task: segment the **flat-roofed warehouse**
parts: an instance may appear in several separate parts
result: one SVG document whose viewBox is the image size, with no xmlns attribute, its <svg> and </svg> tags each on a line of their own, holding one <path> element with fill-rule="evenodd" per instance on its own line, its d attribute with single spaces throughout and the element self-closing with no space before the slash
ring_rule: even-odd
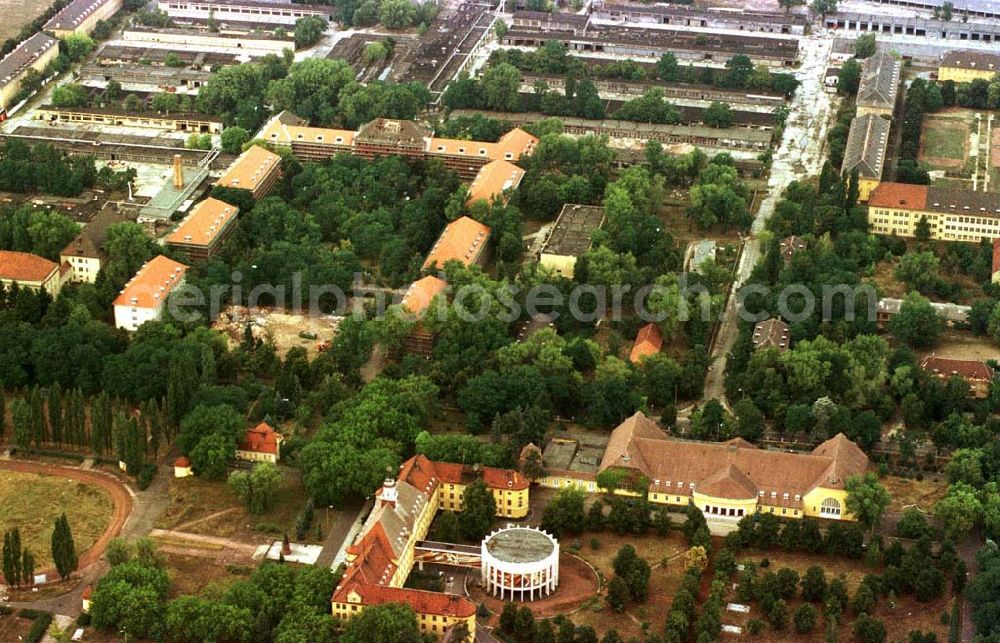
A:
<svg viewBox="0 0 1000 643">
<path fill-rule="evenodd" d="M 859 182 L 859 199 L 867 202 L 871 193 L 881 180 L 889 137 L 890 122 L 879 115 L 868 114 L 852 119 L 841 169 L 841 176 L 849 176 L 854 170 L 858 170 Z"/>
<path fill-rule="evenodd" d="M 107 20 L 115 15 L 122 7 L 123 0 L 73 0 L 54 16 L 42 28 L 60 39 L 75 33 L 79 33 L 89 35 L 99 21 Z"/>
<path fill-rule="evenodd" d="M 328 6 L 276 1 L 254 0 L 159 0 L 158 8 L 172 18 L 213 19 L 217 21 L 252 21 L 266 23 L 294 25 L 297 20 L 314 15 L 330 22 L 335 11 L 334 7 Z"/>
<path fill-rule="evenodd" d="M 728 89 L 707 85 L 650 80 L 638 80 L 594 77 L 589 79 L 600 93 L 612 93 L 630 97 L 641 97 L 651 89 L 659 89 L 668 100 L 719 101 L 732 105 L 744 105 L 758 110 L 775 108 L 786 104 L 786 99 L 782 94 L 766 91 L 750 91 L 742 89 Z M 567 79 L 563 76 L 528 73 L 522 73 L 522 88 L 529 86 L 533 89 L 537 82 L 542 81 L 552 90 L 564 91 Z"/>
<path fill-rule="evenodd" d="M 791 38 L 700 32 L 666 28 L 635 28 L 603 25 L 589 27 L 585 36 L 523 28 L 510 29 L 501 39 L 504 46 L 539 47 L 552 40 L 561 41 L 571 52 L 602 53 L 633 57 L 658 58 L 669 51 L 681 61 L 724 63 L 735 54 L 745 54 L 755 63 L 775 67 L 796 65 L 798 55 L 798 41 Z"/>
<path fill-rule="evenodd" d="M 716 10 L 703 10 L 674 5 L 648 4 L 605 3 L 594 10 L 593 17 L 601 19 L 643 22 L 658 24 L 727 29 L 743 31 L 789 34 L 803 34 L 807 23 L 804 17 L 796 14 L 740 10 L 732 11 L 722 9 Z"/>
<path fill-rule="evenodd" d="M 44 104 L 34 112 L 34 119 L 52 123 L 56 121 L 86 123 L 113 126 L 122 126 L 176 131 L 220 134 L 224 125 L 221 118 L 198 113 L 172 112 L 165 113 L 155 112 L 130 112 L 120 109 L 73 107 L 62 108 Z"/>
<path fill-rule="evenodd" d="M 765 130 L 746 128 L 716 128 L 695 126 L 654 124 L 605 119 L 600 120 L 566 117 L 561 119 L 564 133 L 574 136 L 605 135 L 612 139 L 646 142 L 656 140 L 666 145 L 687 144 L 710 150 L 729 150 L 754 152 L 769 149 L 771 142 L 771 133 Z M 479 114 L 518 126 L 528 125 L 551 117 L 538 112 L 497 112 L 458 109 L 451 112 L 451 118 Z"/>
<path fill-rule="evenodd" d="M 959 0 L 953 3 L 953 15 L 986 18 L 1000 18 L 1000 3 L 993 0 Z M 868 0 L 876 4 L 903 7 L 925 11 L 930 13 L 942 6 L 941 0 Z"/>
<path fill-rule="evenodd" d="M 251 53 L 224 53 L 208 51 L 197 51 L 174 49 L 153 49 L 146 47 L 114 45 L 106 45 L 97 54 L 97 61 L 102 65 L 121 65 L 136 64 L 153 67 L 160 66 L 165 66 L 168 57 L 173 56 L 190 68 L 209 72 L 214 68 L 238 63 L 244 60 L 253 60 L 264 56 Z"/>
<path fill-rule="evenodd" d="M 873 114 L 891 117 L 894 111 L 901 75 L 902 63 L 890 54 L 879 52 L 863 61 L 860 81 L 856 99 L 857 115 Z"/>
<path fill-rule="evenodd" d="M 544 267 L 566 278 L 573 278 L 577 259 L 589 250 L 592 244 L 592 234 L 603 225 L 605 218 L 604 207 L 573 204 L 565 204 L 540 252 L 539 262 Z"/>
<path fill-rule="evenodd" d="M 219 48 L 224 49 L 244 49 L 265 55 L 269 53 L 281 55 L 285 48 L 294 51 L 296 47 L 294 37 L 260 33 L 239 33 L 235 34 L 204 32 L 195 31 L 190 29 L 133 26 L 123 30 L 121 40 L 128 43 L 142 43 L 136 46 L 149 46 L 154 49 L 157 45 L 168 46 L 184 45 L 211 50 Z"/>
<path fill-rule="evenodd" d="M 986 22 L 972 22 L 955 19 L 949 21 L 926 18 L 910 15 L 898 15 L 866 14 L 850 12 L 838 12 L 825 17 L 824 24 L 828 29 L 855 32 L 865 32 L 912 36 L 946 40 L 991 42 L 1000 39 L 1000 24 Z M 956 6 L 953 12 L 956 17 L 961 14 Z"/>
<path fill-rule="evenodd" d="M 20 44 L 6 56 L 0 59 L 0 111 L 9 108 L 20 90 L 21 83 L 25 75 L 32 69 L 41 72 L 58 56 L 58 41 L 42 32 L 35 34 Z"/>
<path fill-rule="evenodd" d="M 212 75 L 210 72 L 186 68 L 166 67 L 160 67 L 149 65 L 107 65 L 87 64 L 80 69 L 79 76 L 80 82 L 86 85 L 98 84 L 102 86 L 111 81 L 116 81 L 123 85 L 137 85 L 178 88 L 197 89 L 204 85 Z"/>
</svg>

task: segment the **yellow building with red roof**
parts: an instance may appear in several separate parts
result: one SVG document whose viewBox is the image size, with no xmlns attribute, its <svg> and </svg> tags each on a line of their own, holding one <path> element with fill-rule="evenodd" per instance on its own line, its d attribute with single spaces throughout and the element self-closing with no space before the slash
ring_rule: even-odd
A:
<svg viewBox="0 0 1000 643">
<path fill-rule="evenodd" d="M 262 422 L 256 426 L 247 430 L 237 447 L 236 458 L 241 460 L 253 462 L 269 462 L 276 465 L 280 457 L 280 449 L 284 439 L 282 435 L 274 430 L 267 422 Z"/>
<path fill-rule="evenodd" d="M 476 479 L 482 479 L 497 499 L 497 516 L 522 517 L 527 514 L 529 481 L 515 471 L 431 461 L 421 454 L 404 462 L 396 479 L 387 479 L 376 495 L 376 505 L 368 517 L 357 541 L 347 548 L 347 567 L 331 598 L 332 615 L 345 622 L 368 607 L 388 603 L 404 603 L 416 612 L 420 631 L 439 638 L 459 623 L 463 623 L 469 633 L 468 642 L 476 637 L 476 605 L 464 596 L 402 587 L 413 568 L 416 543 L 425 539 L 434 517 L 439 510 L 461 510 L 461 497 L 466 485 Z"/>
<path fill-rule="evenodd" d="M 57 296 L 61 288 L 63 277 L 63 271 L 59 264 L 34 254 L 14 251 L 0 251 L 0 285 L 9 288 L 15 283 L 20 287 L 36 291 L 43 290 L 53 297 Z"/>
</svg>

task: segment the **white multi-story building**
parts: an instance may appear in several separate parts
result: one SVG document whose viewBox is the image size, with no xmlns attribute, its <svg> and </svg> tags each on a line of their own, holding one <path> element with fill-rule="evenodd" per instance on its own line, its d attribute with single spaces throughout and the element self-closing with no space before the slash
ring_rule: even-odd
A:
<svg viewBox="0 0 1000 643">
<path fill-rule="evenodd" d="M 159 255 L 144 265 L 128 283 L 113 303 L 116 327 L 135 332 L 144 322 L 160 319 L 166 300 L 170 293 L 183 283 L 188 266 Z"/>
</svg>

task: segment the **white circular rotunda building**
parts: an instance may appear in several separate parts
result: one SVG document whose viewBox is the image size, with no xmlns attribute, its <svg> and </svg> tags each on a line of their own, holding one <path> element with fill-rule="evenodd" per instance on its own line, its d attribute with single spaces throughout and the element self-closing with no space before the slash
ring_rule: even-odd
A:
<svg viewBox="0 0 1000 643">
<path fill-rule="evenodd" d="M 516 526 L 511 526 L 495 531 L 484 538 L 481 545 L 481 565 L 482 583 L 488 593 L 502 600 L 530 601 L 551 594 L 558 586 L 559 558 L 559 545 L 555 538 L 546 532 L 536 528 Z"/>
</svg>

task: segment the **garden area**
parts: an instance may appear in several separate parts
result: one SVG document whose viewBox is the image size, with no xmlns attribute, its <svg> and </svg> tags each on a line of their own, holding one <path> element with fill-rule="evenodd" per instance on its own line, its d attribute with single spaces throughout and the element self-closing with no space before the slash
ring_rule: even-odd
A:
<svg viewBox="0 0 1000 643">
<path fill-rule="evenodd" d="M 962 109 L 957 109 L 924 116 L 921 144 L 918 160 L 937 170 L 960 170 L 965 167 L 970 152 L 970 133 L 974 127 L 973 112 Z"/>
</svg>

